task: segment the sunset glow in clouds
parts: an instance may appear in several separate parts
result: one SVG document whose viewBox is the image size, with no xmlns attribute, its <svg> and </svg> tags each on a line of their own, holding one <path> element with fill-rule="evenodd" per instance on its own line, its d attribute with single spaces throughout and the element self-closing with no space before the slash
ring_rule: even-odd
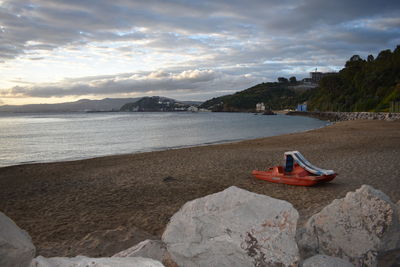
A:
<svg viewBox="0 0 400 267">
<path fill-rule="evenodd" d="M 160 95 L 185 100 L 204 100 L 243 89 L 264 81 L 274 81 L 279 76 L 296 76 L 301 79 L 317 67 L 323 71 L 339 70 L 350 56 L 358 54 L 364 57 L 384 49 L 394 49 L 400 42 L 400 1 L 335 1 L 313 0 L 297 1 L 285 0 L 243 1 L 175 1 L 81 0 L 61 1 L 39 0 L 35 1 L 3 0 L 0 5 L 0 104 L 53 103 L 87 98 L 122 97 Z"/>
</svg>

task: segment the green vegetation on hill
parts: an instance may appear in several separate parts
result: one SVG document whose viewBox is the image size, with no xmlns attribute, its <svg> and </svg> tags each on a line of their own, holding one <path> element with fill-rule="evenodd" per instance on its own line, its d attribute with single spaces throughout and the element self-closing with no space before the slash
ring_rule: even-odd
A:
<svg viewBox="0 0 400 267">
<path fill-rule="evenodd" d="M 311 97 L 309 103 L 309 108 L 324 111 L 388 111 L 389 107 L 391 101 L 400 101 L 400 45 L 394 51 L 388 50 L 381 51 L 375 60 L 371 54 L 366 61 L 357 55 L 352 56 L 346 63 L 344 68 L 337 74 L 322 78 L 319 88 L 314 93 Z"/>
<path fill-rule="evenodd" d="M 231 95 L 227 95 L 211 99 L 203 103 L 200 107 L 210 109 L 214 111 L 254 111 L 257 103 L 263 102 L 267 108 L 275 110 L 290 108 L 295 108 L 297 104 L 308 101 L 309 110 L 332 111 L 388 111 L 389 107 L 391 101 L 400 101 L 400 45 L 394 51 L 388 50 L 381 51 L 378 55 L 376 59 L 371 55 L 365 60 L 357 55 L 352 56 L 346 63 L 344 68 L 336 74 L 324 76 L 321 80 L 318 87 L 305 90 L 297 90 L 295 85 L 301 84 L 293 76 L 289 80 L 283 77 L 279 77 L 277 82 L 262 83 Z"/>
<path fill-rule="evenodd" d="M 277 110 L 286 108 L 293 107 L 300 101 L 304 101 L 303 93 L 299 93 L 293 90 L 289 89 L 290 83 L 283 81 L 279 83 L 274 82 L 266 83 L 262 83 L 242 91 L 236 93 L 232 95 L 228 95 L 211 99 L 203 103 L 200 107 L 210 109 L 214 111 L 253 111 L 257 103 L 262 102 L 265 104 L 266 108 Z"/>
<path fill-rule="evenodd" d="M 189 105 L 179 102 L 173 99 L 162 97 L 156 96 L 151 97 L 144 97 L 139 100 L 135 102 L 128 103 L 122 106 L 120 110 L 123 111 L 131 111 L 129 112 L 136 111 L 143 112 L 176 111 L 182 111 L 188 109 Z"/>
</svg>

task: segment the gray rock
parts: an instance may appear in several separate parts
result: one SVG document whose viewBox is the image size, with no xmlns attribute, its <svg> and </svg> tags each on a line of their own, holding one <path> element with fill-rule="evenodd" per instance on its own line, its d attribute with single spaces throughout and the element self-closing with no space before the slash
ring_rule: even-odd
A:
<svg viewBox="0 0 400 267">
<path fill-rule="evenodd" d="M 354 267 L 354 265 L 347 261 L 336 257 L 332 257 L 325 255 L 319 254 L 307 259 L 303 262 L 302 267 Z"/>
<path fill-rule="evenodd" d="M 160 240 L 145 240 L 134 246 L 126 250 L 120 252 L 114 255 L 113 257 L 139 257 L 150 258 L 155 260 L 162 261 L 166 250 L 165 244 Z"/>
<path fill-rule="evenodd" d="M 321 211 L 310 218 L 306 224 L 304 233 L 300 233 L 298 244 L 304 257 L 317 254 L 324 254 L 337 257 L 348 260 L 356 266 L 377 266 L 378 256 L 399 248 L 400 242 L 399 207 L 391 201 L 387 195 L 367 185 L 363 185 L 362 187 L 354 192 L 348 192 L 345 198 L 335 200 Z"/>
<path fill-rule="evenodd" d="M 306 115 L 316 117 L 322 119 L 333 121 L 337 121 L 366 120 L 378 120 L 391 121 L 400 120 L 400 113 L 386 113 L 364 112 L 305 112 L 307 113 L 301 112 L 290 112 L 289 115 Z"/>
<path fill-rule="evenodd" d="M 133 258 L 134 257 L 120 258 L 90 258 L 82 256 L 78 256 L 73 258 L 61 257 L 46 258 L 39 256 L 32 261 L 30 267 L 114 267 L 112 266 L 119 267 L 161 267 L 165 266 L 161 263 L 152 259 L 143 258 L 139 257 Z"/>
<path fill-rule="evenodd" d="M 35 248 L 28 233 L 21 229 L 8 217 L 4 213 L 0 212 L 0 266 L 5 267 L 23 267 L 28 266 L 35 255 Z"/>
<path fill-rule="evenodd" d="M 257 194 L 233 186 L 221 192 L 188 202 L 173 216 L 164 233 L 162 238 L 173 261 L 179 265 L 187 267 L 196 266 L 282 266 L 296 266 L 299 261 L 299 255 L 295 237 L 298 213 L 290 203 L 263 195 Z"/>
</svg>

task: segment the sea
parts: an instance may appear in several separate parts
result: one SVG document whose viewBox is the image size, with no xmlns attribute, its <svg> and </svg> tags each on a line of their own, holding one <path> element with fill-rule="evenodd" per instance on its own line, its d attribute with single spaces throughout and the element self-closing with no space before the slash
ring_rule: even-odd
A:
<svg viewBox="0 0 400 267">
<path fill-rule="evenodd" d="M 80 113 L 33 114 L 0 114 L 0 167 L 22 164 L 76 160 L 109 155 L 137 153 L 145 152 L 238 141 L 305 131 L 326 126 L 328 122 L 306 117 L 281 115 L 272 116 L 256 115 L 251 113 L 173 112 L 123 113 L 119 112 L 101 113 Z"/>
</svg>

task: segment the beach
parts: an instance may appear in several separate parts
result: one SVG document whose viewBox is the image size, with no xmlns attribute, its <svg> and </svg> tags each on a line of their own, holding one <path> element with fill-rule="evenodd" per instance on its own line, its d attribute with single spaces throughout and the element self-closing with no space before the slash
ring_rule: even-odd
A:
<svg viewBox="0 0 400 267">
<path fill-rule="evenodd" d="M 300 213 L 300 226 L 313 214 L 319 211 L 333 200 L 344 196 L 347 192 L 355 190 L 363 184 L 368 184 L 383 191 L 395 202 L 400 199 L 400 121 L 361 120 L 340 122 L 320 129 L 304 132 L 232 143 L 117 156 L 112 156 L 76 161 L 20 165 L 0 168 L 0 210 L 15 221 L 21 228 L 29 232 L 38 250 L 36 254 L 46 256 L 73 256 L 79 254 L 91 256 L 110 256 L 148 237 L 159 238 L 170 218 L 183 204 L 190 200 L 220 191 L 232 185 L 254 192 L 289 201 Z M 254 179 L 251 175 L 252 169 L 262 169 L 283 163 L 283 152 L 297 149 L 312 163 L 319 167 L 334 170 L 339 174 L 332 182 L 312 187 L 299 187 L 272 183 Z"/>
</svg>

